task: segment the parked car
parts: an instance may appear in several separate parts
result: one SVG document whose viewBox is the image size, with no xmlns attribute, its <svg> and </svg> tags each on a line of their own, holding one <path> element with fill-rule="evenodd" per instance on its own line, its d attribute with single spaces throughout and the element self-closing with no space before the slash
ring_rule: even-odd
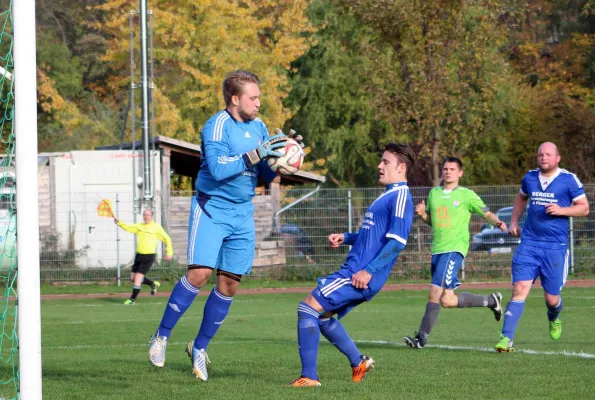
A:
<svg viewBox="0 0 595 400">
<path fill-rule="evenodd" d="M 473 237 L 471 245 L 471 251 L 488 251 L 494 253 L 511 253 L 515 247 L 520 244 L 520 238 L 514 237 L 507 232 L 503 232 L 498 228 L 489 224 L 485 224 L 481 226 L 481 231 Z M 513 207 L 507 207 L 499 209 L 495 215 L 509 227 L 510 225 Z M 526 211 L 519 220 L 519 226 L 521 229 L 526 217 Z"/>
<path fill-rule="evenodd" d="M 280 228 L 280 233 L 285 234 L 291 235 L 295 237 L 295 248 L 297 252 L 307 257 L 314 255 L 314 247 L 313 243 L 306 233 L 300 229 L 296 224 L 282 224 Z"/>
</svg>

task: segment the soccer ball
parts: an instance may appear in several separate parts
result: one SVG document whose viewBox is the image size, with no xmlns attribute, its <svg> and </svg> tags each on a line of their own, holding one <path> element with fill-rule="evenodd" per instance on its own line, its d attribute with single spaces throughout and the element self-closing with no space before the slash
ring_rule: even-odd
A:
<svg viewBox="0 0 595 400">
<path fill-rule="evenodd" d="M 302 148 L 298 142 L 292 139 L 288 139 L 286 143 L 285 147 L 276 150 L 284 155 L 281 157 L 270 157 L 267 161 L 270 168 L 274 171 L 284 175 L 291 175 L 296 173 L 301 168 L 305 154 Z"/>
</svg>

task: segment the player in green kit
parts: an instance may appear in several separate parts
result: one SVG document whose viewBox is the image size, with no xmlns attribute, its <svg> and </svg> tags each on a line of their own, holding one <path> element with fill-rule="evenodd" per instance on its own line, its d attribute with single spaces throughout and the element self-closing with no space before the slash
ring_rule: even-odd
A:
<svg viewBox="0 0 595 400">
<path fill-rule="evenodd" d="M 500 293 L 495 293 L 485 296 L 464 292 L 457 295 L 453 292 L 460 284 L 457 278 L 458 272 L 468 251 L 469 243 L 469 224 L 472 213 L 479 215 L 492 225 L 496 226 L 504 232 L 507 230 L 506 224 L 498 219 L 496 215 L 490 212 L 478 195 L 473 191 L 459 186 L 459 181 L 463 174 L 463 162 L 455 157 L 446 157 L 442 164 L 443 186 L 434 188 L 430 191 L 426 206 L 423 201 L 416 206 L 415 212 L 426 223 L 431 226 L 433 235 L 431 269 L 432 280 L 430 286 L 429 297 L 419 330 L 414 337 L 404 336 L 405 343 L 412 348 L 423 348 L 433 327 L 437 320 L 441 305 L 446 308 L 487 307 L 492 310 L 498 322 L 502 315 L 501 301 L 502 297 Z"/>
</svg>

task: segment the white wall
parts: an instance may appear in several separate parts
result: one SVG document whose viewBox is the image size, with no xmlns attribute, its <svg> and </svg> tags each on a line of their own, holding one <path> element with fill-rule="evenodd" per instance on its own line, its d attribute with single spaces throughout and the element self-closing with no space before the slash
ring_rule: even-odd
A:
<svg viewBox="0 0 595 400">
<path fill-rule="evenodd" d="M 79 259 L 79 267 L 114 267 L 118 264 L 124 265 L 132 262 L 135 254 L 135 236 L 122 230 L 113 223 L 113 219 L 97 216 L 97 206 L 102 199 L 110 199 L 119 219 L 128 223 L 133 223 L 135 215 L 133 185 L 136 180 L 133 175 L 133 161 L 136 166 L 136 177 L 143 177 L 142 152 L 111 150 L 103 151 L 73 151 L 53 158 L 55 173 L 56 228 L 61 234 L 64 246 L 68 246 L 69 228 L 73 231 L 74 249 L 80 249 L 88 245 L 87 257 Z M 160 202 L 161 192 L 159 152 L 153 152 L 151 157 L 152 179 L 155 220 L 160 223 Z M 142 222 L 142 208 L 137 207 L 136 222 Z M 141 198 L 143 193 L 141 188 L 137 192 L 137 198 Z M 118 235 L 120 240 L 118 250 Z"/>
</svg>

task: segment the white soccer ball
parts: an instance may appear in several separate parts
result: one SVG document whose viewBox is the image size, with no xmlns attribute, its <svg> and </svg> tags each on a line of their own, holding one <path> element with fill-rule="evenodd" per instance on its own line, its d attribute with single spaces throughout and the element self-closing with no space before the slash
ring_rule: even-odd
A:
<svg viewBox="0 0 595 400">
<path fill-rule="evenodd" d="M 272 157 L 268 158 L 267 163 L 272 170 L 283 175 L 291 175 L 296 173 L 301 168 L 305 154 L 302 148 L 298 142 L 292 139 L 288 139 L 285 146 L 282 148 L 274 150 L 283 154 L 283 157 Z"/>
</svg>

